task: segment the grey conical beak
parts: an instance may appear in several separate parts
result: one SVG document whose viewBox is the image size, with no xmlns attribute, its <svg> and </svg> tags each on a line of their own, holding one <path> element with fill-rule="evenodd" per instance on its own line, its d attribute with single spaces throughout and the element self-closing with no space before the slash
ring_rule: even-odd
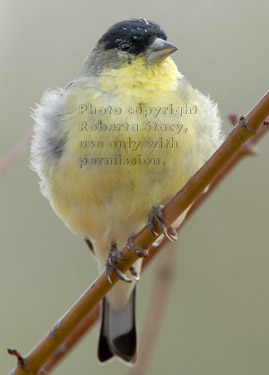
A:
<svg viewBox="0 0 269 375">
<path fill-rule="evenodd" d="M 177 50 L 178 48 L 164 40 L 157 37 L 149 47 L 147 53 L 148 51 L 148 54 L 147 61 L 151 64 L 161 63 L 164 60 L 171 54 Z"/>
</svg>

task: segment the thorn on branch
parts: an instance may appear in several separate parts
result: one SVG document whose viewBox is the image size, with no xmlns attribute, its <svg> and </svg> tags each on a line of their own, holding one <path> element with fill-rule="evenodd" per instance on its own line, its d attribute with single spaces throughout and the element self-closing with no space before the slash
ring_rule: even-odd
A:
<svg viewBox="0 0 269 375">
<path fill-rule="evenodd" d="M 23 368 L 25 367 L 25 358 L 15 349 L 8 348 L 7 350 L 10 355 L 13 355 L 17 357 L 18 367 Z"/>
<path fill-rule="evenodd" d="M 264 128 L 269 125 L 269 116 L 264 122 L 262 126 L 257 131 L 255 136 L 250 138 L 242 147 L 240 151 L 240 155 L 242 156 L 247 155 L 255 156 L 259 154 L 259 151 L 257 147 L 255 147 L 256 144 L 259 139 L 263 134 Z M 238 118 L 238 123 L 243 116 L 239 116 L 235 114 L 229 114 L 228 117 L 232 125 L 236 126 Z"/>
<path fill-rule="evenodd" d="M 236 125 L 240 126 L 243 129 L 254 134 L 256 134 L 256 131 L 253 131 L 249 126 L 248 119 L 244 115 L 240 115 L 237 120 L 236 123 Z"/>
<path fill-rule="evenodd" d="M 254 156 L 258 155 L 259 153 L 259 151 L 257 147 L 255 147 L 255 145 L 250 142 L 248 144 L 248 142 L 246 143 L 244 149 L 245 147 L 246 154 L 248 154 Z"/>
<path fill-rule="evenodd" d="M 68 350 L 68 348 L 66 344 L 64 342 L 55 352 L 55 354 L 63 354 L 67 352 Z"/>
<path fill-rule="evenodd" d="M 38 372 L 38 375 L 46 375 L 49 373 L 43 368 L 39 370 L 41 371 Z"/>
<path fill-rule="evenodd" d="M 61 322 L 62 321 L 58 320 L 51 329 L 49 333 L 49 334 L 52 339 L 56 339 L 56 332 L 60 329 L 61 323 Z"/>
</svg>

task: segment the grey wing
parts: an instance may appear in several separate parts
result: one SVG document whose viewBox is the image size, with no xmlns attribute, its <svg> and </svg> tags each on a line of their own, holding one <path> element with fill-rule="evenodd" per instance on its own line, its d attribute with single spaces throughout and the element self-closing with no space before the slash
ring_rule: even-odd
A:
<svg viewBox="0 0 269 375">
<path fill-rule="evenodd" d="M 44 94 L 40 102 L 32 112 L 32 117 L 35 121 L 34 128 L 34 133 L 31 148 L 31 166 L 39 175 L 41 179 L 45 172 L 48 173 L 53 171 L 62 155 L 65 147 L 67 136 L 64 131 L 63 124 L 66 112 L 64 100 L 64 89 L 60 89 L 56 90 L 47 90 Z"/>
</svg>

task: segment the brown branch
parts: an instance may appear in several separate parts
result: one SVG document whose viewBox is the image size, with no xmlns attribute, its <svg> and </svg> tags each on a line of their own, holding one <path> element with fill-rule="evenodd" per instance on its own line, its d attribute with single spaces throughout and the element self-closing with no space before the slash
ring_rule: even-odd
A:
<svg viewBox="0 0 269 375">
<path fill-rule="evenodd" d="M 7 155 L 0 160 L 0 176 L 4 174 L 8 168 L 23 156 L 29 148 L 31 139 L 32 139 L 32 133 L 24 137 Z"/>
<path fill-rule="evenodd" d="M 249 138 L 256 134 L 260 126 L 269 114 L 269 93 L 267 92 L 257 105 L 254 107 L 246 117 L 240 117 L 238 124 L 229 135 L 223 144 L 205 164 L 171 200 L 164 208 L 163 212 L 166 220 L 169 225 L 173 223 L 209 184 L 225 165 L 236 153 Z M 25 364 L 23 369 L 18 366 L 13 372 L 14 375 L 33 374 L 42 373 L 42 367 L 67 338 L 70 334 L 100 301 L 118 280 L 114 271 L 111 275 L 112 284 L 108 283 L 104 271 L 89 288 L 61 319 L 56 323 L 52 329 L 30 353 L 24 358 Z M 134 238 L 133 241 L 135 246 L 148 249 L 157 238 L 146 225 Z M 119 265 L 122 271 L 126 272 L 130 267 L 138 258 L 134 251 L 130 247 L 126 246 L 123 250 L 123 255 L 127 260 L 124 262 L 119 260 Z M 156 228 L 156 232 L 160 235 L 160 231 Z"/>
<path fill-rule="evenodd" d="M 44 367 L 46 373 L 49 373 L 63 357 L 65 357 L 70 350 L 80 341 L 91 327 L 96 323 L 99 316 L 100 310 L 100 304 L 95 306 L 95 307 L 77 327 L 61 346 L 56 350 L 46 363 Z"/>
</svg>

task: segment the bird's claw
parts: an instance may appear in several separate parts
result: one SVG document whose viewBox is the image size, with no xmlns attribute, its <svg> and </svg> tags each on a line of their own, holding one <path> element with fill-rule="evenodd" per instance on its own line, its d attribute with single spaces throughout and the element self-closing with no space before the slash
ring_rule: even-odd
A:
<svg viewBox="0 0 269 375">
<path fill-rule="evenodd" d="M 140 247 L 136 247 L 134 243 L 133 242 L 133 237 L 135 236 L 130 236 L 128 240 L 127 245 L 128 248 L 133 250 L 137 256 L 138 255 L 140 257 L 147 257 L 148 255 L 148 251 L 143 249 Z"/>
<path fill-rule="evenodd" d="M 177 239 L 177 233 L 175 229 L 169 225 L 168 228 L 165 224 L 166 220 L 163 215 L 163 210 L 164 206 L 160 205 L 156 205 L 158 206 L 153 206 L 153 208 L 148 217 L 148 226 L 152 232 L 156 237 L 159 234 L 155 231 L 154 222 L 155 221 L 158 227 L 170 242 L 175 242 Z"/>
<path fill-rule="evenodd" d="M 122 280 L 129 283 L 133 281 L 130 279 L 121 271 L 117 262 L 118 258 L 120 260 L 126 261 L 127 260 L 117 248 L 116 243 L 112 240 L 111 246 L 106 263 L 105 264 L 105 273 L 107 278 L 110 283 L 112 283 L 111 279 L 110 278 L 111 271 L 114 270 L 118 277 Z"/>
</svg>

